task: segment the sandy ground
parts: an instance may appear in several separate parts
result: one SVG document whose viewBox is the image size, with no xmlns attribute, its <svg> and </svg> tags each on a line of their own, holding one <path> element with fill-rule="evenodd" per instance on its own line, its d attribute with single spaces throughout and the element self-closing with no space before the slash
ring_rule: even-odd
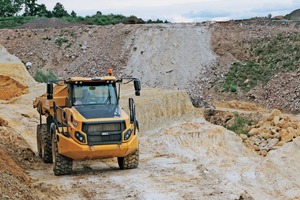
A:
<svg viewBox="0 0 300 200">
<path fill-rule="evenodd" d="M 47 165 L 38 160 L 29 169 L 25 169 L 31 179 L 33 186 L 45 193 L 53 193 L 53 199 L 296 199 L 300 197 L 300 157 L 298 153 L 300 149 L 300 138 L 296 138 L 293 142 L 287 144 L 264 157 L 259 156 L 245 146 L 240 138 L 233 133 L 219 126 L 212 125 L 200 117 L 196 118 L 185 113 L 175 106 L 179 105 L 190 104 L 188 96 L 173 99 L 172 104 L 168 103 L 168 110 L 174 110 L 174 119 L 171 123 L 172 115 L 161 116 L 160 120 L 170 121 L 168 126 L 145 127 L 146 130 L 140 133 L 140 164 L 138 169 L 119 171 L 116 159 L 99 160 L 75 162 L 73 175 L 58 177 L 53 175 L 51 164 Z M 9 104 L 0 104 L 0 117 L 8 120 L 8 126 L 15 130 L 10 134 L 23 138 L 34 152 L 36 152 L 35 128 L 38 121 L 37 112 L 31 107 L 31 102 L 34 97 L 42 93 L 44 85 L 33 88 L 29 94 L 25 95 Z M 145 105 L 140 105 L 143 99 L 136 99 L 137 109 L 142 109 L 146 116 L 141 118 L 140 125 L 145 120 L 151 124 L 155 119 L 153 109 L 156 105 L 158 110 L 165 110 L 160 106 L 171 94 L 180 96 L 181 91 L 163 91 L 159 90 L 158 93 L 165 93 L 154 98 Z M 145 89 L 142 94 L 146 97 L 156 91 L 152 89 Z"/>
</svg>

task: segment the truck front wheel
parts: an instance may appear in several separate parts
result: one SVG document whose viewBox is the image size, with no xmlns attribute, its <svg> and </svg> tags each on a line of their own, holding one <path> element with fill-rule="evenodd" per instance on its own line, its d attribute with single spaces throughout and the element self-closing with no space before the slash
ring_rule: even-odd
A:
<svg viewBox="0 0 300 200">
<path fill-rule="evenodd" d="M 53 158 L 54 167 L 53 168 L 54 174 L 58 176 L 61 175 L 67 175 L 72 173 L 72 170 L 73 160 L 60 154 L 59 154 L 58 150 L 58 146 L 56 136 L 57 135 L 53 134 L 52 139 Z"/>
<path fill-rule="evenodd" d="M 136 151 L 136 152 L 127 156 L 123 157 L 118 157 L 118 164 L 121 170 L 122 169 L 130 169 L 137 168 L 137 167 L 139 163 L 139 150 Z"/>
</svg>

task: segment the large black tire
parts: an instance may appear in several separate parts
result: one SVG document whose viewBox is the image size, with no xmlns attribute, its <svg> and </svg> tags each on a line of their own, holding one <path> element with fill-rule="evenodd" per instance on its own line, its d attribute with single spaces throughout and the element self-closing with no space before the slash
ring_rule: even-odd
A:
<svg viewBox="0 0 300 200">
<path fill-rule="evenodd" d="M 52 163 L 52 152 L 51 139 L 50 135 L 47 131 L 47 124 L 43 124 L 41 125 L 37 125 L 37 140 L 38 156 L 42 159 L 44 163 Z"/>
<path fill-rule="evenodd" d="M 139 150 L 136 151 L 136 152 L 127 156 L 123 157 L 118 157 L 118 164 L 121 170 L 122 169 L 130 169 L 137 168 L 139 163 Z"/>
<path fill-rule="evenodd" d="M 42 138 L 43 132 L 47 132 L 47 124 L 45 124 L 39 125 L 41 124 L 37 125 L 36 133 L 37 143 L 38 156 L 42 159 L 42 148 L 41 144 L 42 142 Z"/>
<path fill-rule="evenodd" d="M 57 141 L 56 136 L 57 135 L 53 134 L 52 139 L 53 157 L 54 168 L 53 166 L 53 168 L 54 174 L 58 176 L 63 175 L 67 175 L 72 173 L 73 160 L 60 154 L 59 155 Z"/>
</svg>

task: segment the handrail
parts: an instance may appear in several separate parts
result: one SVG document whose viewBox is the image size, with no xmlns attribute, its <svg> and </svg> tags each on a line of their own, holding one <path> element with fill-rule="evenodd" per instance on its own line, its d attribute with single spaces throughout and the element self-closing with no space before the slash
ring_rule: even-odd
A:
<svg viewBox="0 0 300 200">
<path fill-rule="evenodd" d="M 54 122 L 56 126 L 57 131 L 68 137 L 70 136 L 69 134 L 69 130 L 68 119 L 67 121 L 68 117 L 67 114 L 62 107 L 57 106 L 55 101 L 53 101 L 54 118 Z M 58 117 L 57 110 L 59 110 L 60 116 L 60 121 Z M 67 127 L 67 131 L 65 133 L 64 127 Z M 59 128 L 59 127 L 62 127 L 61 132 Z M 65 116 L 62 115 L 66 114 L 65 115 Z"/>
</svg>

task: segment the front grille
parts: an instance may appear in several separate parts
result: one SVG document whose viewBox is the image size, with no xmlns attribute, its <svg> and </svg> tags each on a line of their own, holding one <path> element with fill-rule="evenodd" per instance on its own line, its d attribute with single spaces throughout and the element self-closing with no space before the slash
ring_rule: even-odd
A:
<svg viewBox="0 0 300 200">
<path fill-rule="evenodd" d="M 104 123 L 106 124 L 102 123 L 104 124 L 89 124 L 88 127 L 88 131 L 93 132 L 105 132 L 120 131 L 121 129 L 121 123 Z"/>
<path fill-rule="evenodd" d="M 110 144 L 120 144 L 122 141 L 122 133 L 125 129 L 125 125 L 124 121 L 120 122 L 102 123 L 84 123 L 83 126 L 82 131 L 86 133 L 88 138 L 88 143 L 89 145 Z"/>
</svg>

